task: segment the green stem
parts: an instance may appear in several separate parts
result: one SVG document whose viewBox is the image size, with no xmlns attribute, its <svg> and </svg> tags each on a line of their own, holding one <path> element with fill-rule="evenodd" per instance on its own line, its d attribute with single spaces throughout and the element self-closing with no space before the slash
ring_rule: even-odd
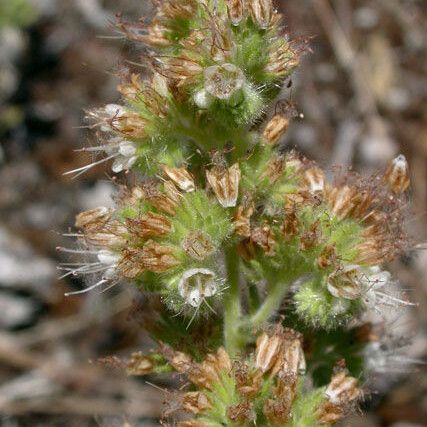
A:
<svg viewBox="0 0 427 427">
<path fill-rule="evenodd" d="M 253 329 L 253 327 L 257 327 L 261 325 L 269 319 L 279 309 L 283 299 L 289 288 L 289 283 L 277 282 L 269 288 L 268 295 L 262 304 L 256 312 L 250 318 L 250 325 Z"/>
<path fill-rule="evenodd" d="M 225 261 L 227 276 L 227 284 L 228 288 L 224 296 L 224 332 L 225 346 L 229 354 L 234 357 L 244 344 L 244 341 L 240 335 L 239 331 L 241 312 L 239 281 L 239 258 L 236 252 L 236 248 L 233 246 L 225 249 Z"/>
</svg>

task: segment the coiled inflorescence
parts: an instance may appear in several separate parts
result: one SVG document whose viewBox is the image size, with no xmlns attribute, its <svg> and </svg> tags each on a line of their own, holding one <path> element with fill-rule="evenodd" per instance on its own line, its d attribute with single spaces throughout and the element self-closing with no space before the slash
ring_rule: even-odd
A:
<svg viewBox="0 0 427 427">
<path fill-rule="evenodd" d="M 409 186 L 408 165 L 403 155 L 396 157 L 384 172 L 367 180 L 352 172 L 339 171 L 331 181 L 320 167 L 295 153 L 285 153 L 278 148 L 294 114 L 288 108 L 270 110 L 287 79 L 298 64 L 305 45 L 283 36 L 282 18 L 269 0 L 168 0 L 161 3 L 151 24 L 118 22 L 118 29 L 128 38 L 143 45 L 150 76 L 131 73 L 119 86 L 124 105 L 114 104 L 88 112 L 89 121 L 99 134 L 100 144 L 85 150 L 104 155 L 103 159 L 69 173 L 79 174 L 104 161 L 111 161 L 114 173 L 131 170 L 144 175 L 132 186 L 119 189 L 114 208 L 100 207 L 77 215 L 80 249 L 68 251 L 82 253 L 86 258 L 77 268 L 67 267 L 67 274 L 89 274 L 99 278 L 91 287 L 110 286 L 121 281 L 133 282 L 142 290 L 160 296 L 162 327 L 171 329 L 171 334 L 161 334 L 160 352 L 155 358 L 139 355 L 131 366 L 142 374 L 153 370 L 160 359 L 165 366 L 187 375 L 195 389 L 183 395 L 182 408 L 196 416 L 182 426 L 247 425 L 307 426 L 332 424 L 343 417 L 362 396 L 356 381 L 341 364 L 329 384 L 311 390 L 307 378 L 313 372 L 306 368 L 302 336 L 293 329 L 330 331 L 356 321 L 365 310 L 410 304 L 388 289 L 392 277 L 382 266 L 404 251 L 407 240 L 403 225 L 405 193 Z M 223 336 L 212 335 L 210 355 L 194 337 L 192 356 L 168 345 L 167 336 L 176 344 L 181 317 L 186 328 L 192 324 L 196 333 L 203 325 L 198 316 L 224 330 Z M 279 313 L 285 313 L 284 322 L 295 321 L 291 329 L 267 328 L 268 320 Z M 246 349 L 254 343 L 253 332 L 260 329 L 254 351 L 247 356 Z"/>
</svg>

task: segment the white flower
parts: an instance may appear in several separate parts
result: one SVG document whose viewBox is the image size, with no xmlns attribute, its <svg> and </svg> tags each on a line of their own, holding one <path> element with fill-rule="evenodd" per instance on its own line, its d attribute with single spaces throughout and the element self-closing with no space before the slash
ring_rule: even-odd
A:
<svg viewBox="0 0 427 427">
<path fill-rule="evenodd" d="M 205 82 L 204 87 L 207 92 L 214 97 L 223 100 L 229 100 L 232 95 L 242 88 L 245 82 L 245 78 L 241 69 L 230 63 L 225 63 L 227 64 L 210 66 L 204 70 L 204 74 Z"/>
<path fill-rule="evenodd" d="M 100 125 L 100 130 L 104 132 L 109 132 L 113 130 L 111 126 L 111 121 L 118 118 L 122 117 L 127 113 L 123 106 L 116 104 L 108 104 L 102 109 L 97 110 L 97 113 L 100 118 L 103 119 L 101 126 Z"/>
<path fill-rule="evenodd" d="M 182 298 L 184 298 L 187 303 L 193 307 L 199 307 L 200 305 L 206 297 L 210 297 L 214 295 L 218 292 L 218 286 L 215 280 L 216 274 L 209 269 L 201 268 L 193 268 L 184 272 L 179 282 L 178 287 L 179 292 Z"/>
<path fill-rule="evenodd" d="M 118 143 L 117 156 L 114 160 L 112 167 L 112 171 L 115 173 L 118 173 L 124 170 L 130 169 L 136 161 L 137 161 L 138 157 L 136 153 L 137 152 L 137 148 L 134 143 L 125 140 Z"/>
<path fill-rule="evenodd" d="M 97 257 L 100 263 L 106 266 L 106 269 L 103 275 L 105 279 L 106 278 L 110 278 L 114 275 L 116 267 L 120 260 L 120 255 L 109 250 L 103 249 L 98 252 Z"/>
</svg>

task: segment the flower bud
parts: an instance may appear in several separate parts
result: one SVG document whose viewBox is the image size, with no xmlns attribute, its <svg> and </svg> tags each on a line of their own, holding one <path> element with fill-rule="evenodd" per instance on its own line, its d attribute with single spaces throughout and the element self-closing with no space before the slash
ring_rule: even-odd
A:
<svg viewBox="0 0 427 427">
<path fill-rule="evenodd" d="M 408 169 L 408 164 L 404 155 L 399 155 L 391 162 L 386 171 L 384 176 L 384 180 L 393 192 L 397 194 L 400 194 L 407 190 L 410 184 Z"/>
<path fill-rule="evenodd" d="M 204 70 L 205 90 L 212 96 L 221 100 L 229 100 L 232 96 L 234 94 L 242 88 L 245 81 L 244 75 L 241 69 L 230 63 L 225 63 L 227 64 L 210 66 Z"/>
<path fill-rule="evenodd" d="M 237 163 L 227 169 L 220 167 L 216 167 L 206 172 L 206 177 L 216 196 L 220 204 L 225 208 L 233 207 L 236 206 L 241 175 L 239 164 Z"/>
</svg>

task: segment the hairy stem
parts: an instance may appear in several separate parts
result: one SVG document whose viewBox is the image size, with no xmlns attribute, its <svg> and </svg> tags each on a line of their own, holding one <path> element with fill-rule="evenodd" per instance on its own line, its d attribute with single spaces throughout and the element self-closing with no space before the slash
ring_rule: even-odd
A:
<svg viewBox="0 0 427 427">
<path fill-rule="evenodd" d="M 225 262 L 227 274 L 227 284 L 228 288 L 224 296 L 224 329 L 225 347 L 230 355 L 235 355 L 241 348 L 245 344 L 239 332 L 241 312 L 239 281 L 239 259 L 234 246 L 225 249 Z"/>
<path fill-rule="evenodd" d="M 274 315 L 279 308 L 285 295 L 289 288 L 289 283 L 277 282 L 269 288 L 268 295 L 262 304 L 259 308 L 250 318 L 249 322 L 251 327 L 257 327 L 261 325 Z"/>
</svg>

